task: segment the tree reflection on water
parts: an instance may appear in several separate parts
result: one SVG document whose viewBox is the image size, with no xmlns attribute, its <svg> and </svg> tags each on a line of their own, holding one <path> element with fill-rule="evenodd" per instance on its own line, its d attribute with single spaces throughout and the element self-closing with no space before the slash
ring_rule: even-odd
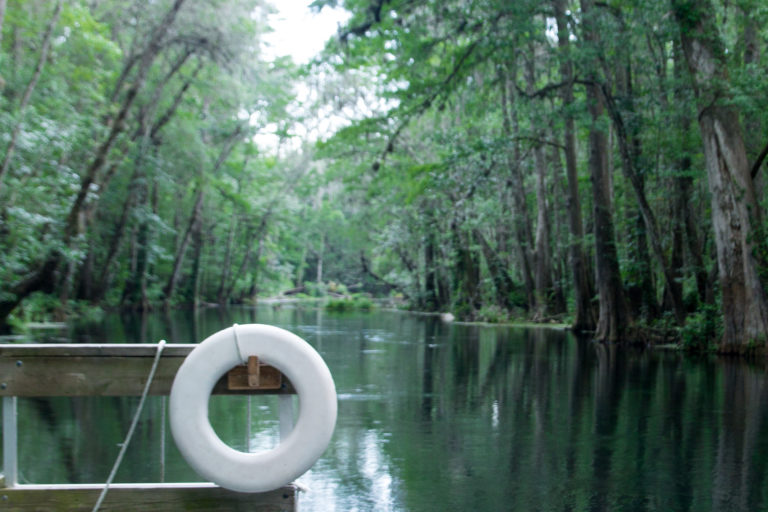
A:
<svg viewBox="0 0 768 512">
<path fill-rule="evenodd" d="M 311 489 L 299 497 L 305 510 L 390 510 L 697 511 L 768 511 L 768 395 L 765 368 L 739 360 L 697 357 L 578 340 L 568 332 L 551 329 L 445 324 L 435 318 L 383 311 L 371 314 L 327 314 L 316 310 L 284 309 L 232 310 L 131 319 L 118 326 L 88 327 L 81 336 L 92 339 L 127 338 L 165 337 L 188 342 L 236 322 L 268 322 L 294 331 L 320 350 L 335 377 L 340 404 L 337 429 L 325 455 L 300 481 Z M 20 400 L 20 466 L 24 482 L 104 481 L 137 401 L 126 399 Z M 118 479 L 122 481 L 186 481 L 198 479 L 181 459 L 163 426 L 160 398 L 150 401 Z M 217 433 L 239 447 L 250 431 L 277 436 L 275 404 L 255 407 L 247 426 L 245 399 L 221 407 Z M 159 453 L 166 435 L 166 453 Z M 265 445 L 252 439 L 249 446 Z"/>
</svg>

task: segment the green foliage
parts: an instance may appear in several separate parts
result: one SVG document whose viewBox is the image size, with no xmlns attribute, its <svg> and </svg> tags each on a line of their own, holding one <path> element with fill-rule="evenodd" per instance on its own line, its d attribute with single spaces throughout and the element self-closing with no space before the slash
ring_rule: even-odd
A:
<svg viewBox="0 0 768 512">
<path fill-rule="evenodd" d="M 681 344 L 683 348 L 693 351 L 705 351 L 713 349 L 722 334 L 722 320 L 716 307 L 705 305 L 700 309 L 687 317 L 685 324 L 680 330 Z"/>
<path fill-rule="evenodd" d="M 158 304 L 242 303 L 304 286 L 308 297 L 347 296 L 350 290 L 408 299 L 411 308 L 455 312 L 460 318 L 499 322 L 524 311 L 536 319 L 572 316 L 575 290 L 570 262 L 573 244 L 581 244 L 590 276 L 595 251 L 593 185 L 589 171 L 589 137 L 598 131 L 611 134 L 605 160 L 612 165 L 610 209 L 623 284 L 631 293 L 643 286 L 647 327 L 677 322 L 651 305 L 664 297 L 661 266 L 672 260 L 689 311 L 699 308 L 682 329 L 690 346 L 715 337 L 714 313 L 700 307 L 701 279 L 714 265 L 702 142 L 696 127 L 696 100 L 678 43 L 679 30 L 703 14 L 692 2 L 673 2 L 677 21 L 665 2 L 615 2 L 595 8 L 588 21 L 576 5 L 566 1 L 568 49 L 559 47 L 551 17 L 538 2 L 385 2 L 374 5 L 362 0 L 344 2 L 352 17 L 312 64 L 300 70 L 287 59 L 265 62 L 259 48 L 265 7 L 256 0 L 186 2 L 147 69 L 140 71 L 147 42 L 173 2 L 67 1 L 54 32 L 54 43 L 26 112 L 20 113 L 19 99 L 35 69 L 40 42 L 52 10 L 50 2 L 9 0 L 0 55 L 4 85 L 0 99 L 0 133 L 20 133 L 9 170 L 0 183 L 0 302 L 13 303 L 18 287 L 50 257 L 57 260 L 52 297 L 67 296 L 84 303 L 145 308 Z M 728 103 L 744 117 L 749 158 L 755 158 L 765 140 L 768 87 L 761 76 L 767 58 L 762 53 L 746 64 L 749 29 L 760 42 L 767 9 L 755 4 L 754 20 L 743 14 L 744 6 L 716 6 L 728 52 Z M 571 230 L 564 140 L 571 120 L 575 125 L 576 186 L 585 233 L 577 239 Z M 631 159 L 661 235 L 661 256 L 653 259 L 632 181 L 622 171 Z M 609 108 L 593 123 L 584 77 L 599 80 Z M 749 234 L 759 260 L 767 261 L 762 225 Z M 574 65 L 576 78 L 571 99 L 563 94 L 565 63 Z M 541 267 L 547 313 L 541 313 L 533 288 Z M 329 309 L 359 308 L 367 299 L 330 301 Z M 56 310 L 36 296 L 30 299 L 32 311 Z M 626 137 L 637 156 L 619 152 L 618 137 Z M 291 89 L 300 80 L 308 93 L 300 103 Z M 601 37 L 584 37 L 587 20 Z M 329 117 L 336 134 L 323 131 Z M 314 8 L 341 2 L 317 0 Z"/>
<path fill-rule="evenodd" d="M 157 55 L 143 71 L 145 46 L 173 3 L 169 2 L 66 2 L 53 34 L 52 47 L 22 122 L 15 109 L 37 63 L 40 42 L 54 4 L 41 0 L 9 1 L 4 22 L 2 94 L 0 104 L 0 129 L 7 134 L 19 127 L 18 143 L 7 173 L 0 180 L 0 301 L 10 304 L 35 290 L 15 291 L 48 260 L 58 261 L 53 294 L 74 297 L 82 301 L 126 306 L 199 301 L 238 301 L 253 291 L 258 292 L 262 274 L 264 290 L 290 285 L 291 254 L 283 255 L 274 242 L 286 233 L 290 204 L 299 202 L 292 192 L 307 158 L 283 153 L 279 159 L 250 142 L 255 130 L 290 119 L 285 110 L 292 99 L 289 84 L 297 75 L 291 62 L 262 63 L 258 47 L 263 28 L 252 15 L 263 6 L 256 0 L 232 0 L 204 3 L 185 2 L 161 43 Z M 35 316 L 52 308 L 39 306 L 41 299 L 30 298 Z M 74 201 L 85 186 L 88 193 L 82 204 Z M 114 122 L 122 108 L 123 124 Z M 109 145 L 105 159 L 98 152 Z"/>
<path fill-rule="evenodd" d="M 512 318 L 509 312 L 498 306 L 493 304 L 482 307 L 477 313 L 477 320 L 481 322 L 496 323 L 509 323 Z"/>
<path fill-rule="evenodd" d="M 330 299 L 325 303 L 324 308 L 326 311 L 339 313 L 343 312 L 358 311 L 369 311 L 373 309 L 374 305 L 372 301 L 369 297 L 361 296 L 355 296 L 348 298 L 334 298 Z"/>
<path fill-rule="evenodd" d="M 63 304 L 58 297 L 42 293 L 34 293 L 24 303 L 22 307 L 16 309 L 9 319 L 9 323 L 18 331 L 24 331 L 28 330 L 27 324 L 33 323 L 38 324 L 56 324 L 63 319 L 70 318 L 75 318 L 87 321 L 99 321 L 103 314 L 103 310 L 84 301 L 70 300 Z"/>
</svg>

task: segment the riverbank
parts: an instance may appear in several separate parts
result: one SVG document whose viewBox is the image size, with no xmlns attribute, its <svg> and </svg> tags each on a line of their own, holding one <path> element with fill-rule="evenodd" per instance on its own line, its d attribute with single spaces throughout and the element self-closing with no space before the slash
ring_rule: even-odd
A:
<svg viewBox="0 0 768 512">
<path fill-rule="evenodd" d="M 433 312 L 414 310 L 403 298 L 381 297 L 377 298 L 364 294 L 335 294 L 319 296 L 291 296 L 279 295 L 259 298 L 251 303 L 236 306 L 211 303 L 200 304 L 198 310 L 226 310 L 232 307 L 251 307 L 266 306 L 274 309 L 294 307 L 299 309 L 320 308 L 332 313 L 341 313 L 357 311 L 388 310 L 406 312 L 414 315 L 439 317 L 443 322 L 464 325 L 515 327 L 543 327 L 561 330 L 572 330 L 567 317 L 553 317 L 537 323 L 519 313 L 510 312 L 494 307 L 483 308 L 473 314 L 473 319 L 462 318 L 449 311 Z M 674 349 L 690 352 L 718 352 L 717 337 L 719 330 L 717 311 L 705 311 L 690 317 L 685 326 L 636 324 L 630 328 L 621 344 L 646 346 L 668 350 Z M 126 313 L 132 311 L 88 305 L 80 302 L 64 307 L 51 301 L 33 301 L 18 311 L 19 315 L 14 318 L 6 335 L 16 335 L 38 331 L 54 332 L 65 328 L 67 322 L 98 321 L 109 312 Z M 745 347 L 744 353 L 764 353 L 764 348 L 752 345 Z M 165 310 L 159 304 L 154 311 L 169 311 L 189 309 L 180 304 Z M 576 332 L 581 337 L 590 338 L 591 332 Z"/>
</svg>

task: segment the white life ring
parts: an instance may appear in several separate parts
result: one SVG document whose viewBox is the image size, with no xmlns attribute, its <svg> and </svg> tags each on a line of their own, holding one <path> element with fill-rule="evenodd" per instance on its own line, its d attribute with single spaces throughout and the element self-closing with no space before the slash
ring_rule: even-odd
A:
<svg viewBox="0 0 768 512">
<path fill-rule="evenodd" d="M 273 326 L 258 324 L 249 324 L 228 328 L 211 335 L 190 352 L 176 374 L 170 394 L 169 409 L 171 430 L 176 444 L 184 458 L 199 475 L 227 489 L 242 492 L 265 492 L 276 489 L 291 482 L 309 469 L 317 460 L 327 447 L 334 429 L 337 415 L 337 400 L 335 386 L 330 372 L 320 355 L 304 340 L 292 333 Z M 226 445 L 213 430 L 208 417 L 208 401 L 214 386 L 221 376 L 233 367 L 244 363 L 249 355 L 256 355 L 262 361 L 279 369 L 292 383 L 299 397 L 299 416 L 291 433 L 274 449 L 255 453 L 241 452 Z"/>
</svg>

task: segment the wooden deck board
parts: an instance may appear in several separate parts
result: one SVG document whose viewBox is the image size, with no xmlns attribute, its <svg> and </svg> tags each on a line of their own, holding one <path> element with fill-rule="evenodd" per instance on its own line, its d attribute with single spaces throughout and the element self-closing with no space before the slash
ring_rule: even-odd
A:
<svg viewBox="0 0 768 512">
<path fill-rule="evenodd" d="M 152 344 L 82 345 L 12 345 L 0 345 L 0 396 L 36 397 L 49 396 L 137 396 L 141 394 L 156 353 L 157 345 Z M 149 391 L 150 395 L 168 395 L 178 368 L 195 345 L 166 345 Z M 280 389 L 229 390 L 225 374 L 214 387 L 213 394 L 291 394 L 296 392 L 289 380 L 283 375 L 282 380 L 285 385 Z M 266 366 L 268 371 L 277 372 L 274 368 Z"/>
<path fill-rule="evenodd" d="M 100 508 L 102 512 L 114 511 L 135 512 L 158 511 L 204 511 L 209 512 L 242 511 L 265 512 L 292 512 L 296 511 L 297 489 L 294 485 L 288 485 L 276 490 L 265 493 L 238 493 L 221 488 L 212 484 L 201 483 L 199 484 L 116 484 L 112 486 Z M 66 510 L 74 512 L 91 511 L 104 485 L 26 485 L 19 487 L 0 489 L 0 510 L 11 512 L 31 511 L 50 512 Z"/>
</svg>

